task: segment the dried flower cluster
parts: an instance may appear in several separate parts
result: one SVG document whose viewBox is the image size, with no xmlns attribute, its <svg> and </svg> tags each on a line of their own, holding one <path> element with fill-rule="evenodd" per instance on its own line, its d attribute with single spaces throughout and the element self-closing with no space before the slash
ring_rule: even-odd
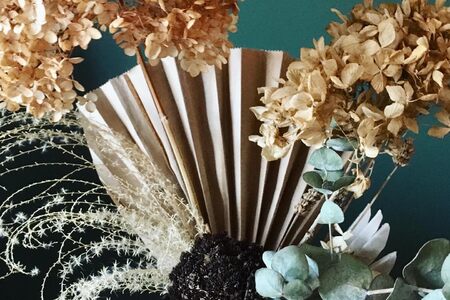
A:
<svg viewBox="0 0 450 300">
<path fill-rule="evenodd" d="M 50 113 L 56 122 L 64 114 L 72 109 L 77 96 L 77 91 L 83 91 L 83 87 L 72 78 L 73 66 L 83 60 L 79 58 L 70 58 L 71 51 L 76 47 L 87 48 L 91 40 L 101 38 L 101 32 L 94 26 L 99 25 L 102 30 L 109 28 L 118 44 L 125 49 L 126 54 L 133 55 L 140 44 L 145 44 L 145 52 L 151 63 L 156 63 L 161 58 L 168 56 L 178 56 L 182 67 L 193 75 L 198 75 L 208 64 L 219 66 L 226 61 L 231 44 L 228 40 L 228 32 L 236 29 L 237 0 L 212 0 L 180 1 L 146 0 L 138 1 L 134 4 L 126 4 L 122 1 L 94 0 L 9 0 L 0 2 L 0 93 L 0 108 L 16 111 L 21 107 L 26 107 L 28 112 L 39 118 Z"/>
<path fill-rule="evenodd" d="M 256 117 L 263 122 L 260 128 L 261 136 L 250 137 L 263 148 L 263 154 L 269 161 L 283 157 L 297 140 L 301 140 L 307 145 L 322 145 L 332 138 L 345 138 L 354 145 L 358 155 L 352 160 L 357 163 L 365 157 L 374 158 L 380 153 L 386 151 L 393 155 L 403 152 L 391 150 L 405 148 L 402 136 L 407 130 L 418 133 L 417 117 L 430 113 L 428 108 L 437 103 L 441 109 L 436 118 L 445 126 L 433 127 L 428 132 L 431 136 L 442 137 L 450 131 L 450 90 L 448 86 L 450 71 L 450 39 L 450 8 L 444 6 L 444 1 L 438 0 L 433 5 L 424 0 L 404 0 L 399 4 L 382 4 L 375 8 L 371 0 L 366 0 L 361 4 L 356 5 L 349 18 L 335 10 L 342 22 L 334 22 L 329 25 L 328 32 L 332 38 L 331 45 L 326 45 L 323 38 L 314 41 L 315 49 L 301 49 L 301 58 L 289 66 L 286 80 L 282 80 L 282 88 L 262 88 L 264 106 L 252 108 Z M 361 190 L 362 186 L 369 186 L 363 175 L 357 177 L 360 185 L 351 187 Z M 405 161 L 399 157 L 397 161 Z"/>
<path fill-rule="evenodd" d="M 219 68 L 226 62 L 231 44 L 228 40 L 228 33 L 236 30 L 237 15 L 238 11 L 237 0 L 191 0 L 187 1 L 169 0 L 140 0 L 135 7 L 121 7 L 117 4 L 118 17 L 113 22 L 109 23 L 109 29 L 114 35 L 116 42 L 124 49 L 126 54 L 131 55 L 135 54 L 137 46 L 143 43 L 145 44 L 145 53 L 150 62 L 154 64 L 158 62 L 160 58 L 169 57 L 179 57 L 182 68 L 195 77 L 209 65 L 214 65 Z"/>
<path fill-rule="evenodd" d="M 178 264 L 181 253 L 190 249 L 196 236 L 203 232 L 202 224 L 197 224 L 198 212 L 191 210 L 179 194 L 177 187 L 168 180 L 143 153 L 111 133 L 96 127 L 84 127 L 99 133 L 95 136 L 99 150 L 106 156 L 111 153 L 128 156 L 130 163 L 146 167 L 138 170 L 130 170 L 125 174 L 116 175 L 109 178 L 115 185 L 102 184 L 88 179 L 96 177 L 96 168 L 102 168 L 93 164 L 87 154 L 86 137 L 80 129 L 80 122 L 69 113 L 56 125 L 44 119 L 38 121 L 24 112 L 4 114 L 0 111 L 0 194 L 4 200 L 0 205 L 0 235 L 2 242 L 0 258 L 8 272 L 0 275 L 0 279 L 15 273 L 37 276 L 43 272 L 41 299 L 56 299 L 45 287 L 56 282 L 60 287 L 58 299 L 97 299 L 102 291 L 123 292 L 166 292 L 170 283 L 169 275 L 173 267 Z M 41 249 L 53 249 L 58 254 L 53 265 L 46 266 L 35 260 L 31 266 L 20 262 L 24 253 Z M 31 183 L 23 187 L 14 186 L 13 176 L 31 177 Z M 28 174 L 34 171 L 43 173 L 38 181 Z M 105 259 L 116 259 L 111 265 L 105 265 Z M 121 175 L 135 178 L 127 182 Z M 59 157 L 53 162 L 51 157 Z"/>
<path fill-rule="evenodd" d="M 0 83 L 0 107 L 5 107 L 11 111 L 17 111 L 21 106 L 25 106 L 30 113 L 37 117 L 42 117 L 47 113 L 52 113 L 55 121 L 60 119 L 63 114 L 72 109 L 72 104 L 77 95 L 76 90 L 83 91 L 81 85 L 72 79 L 73 65 L 82 61 L 80 58 L 69 58 L 69 53 L 73 48 L 79 46 L 85 49 L 91 40 L 100 38 L 100 32 L 94 28 L 93 18 L 97 9 L 96 1 L 56 1 L 30 0 L 10 0 L 0 2 L 0 66 L 1 70 Z"/>
</svg>

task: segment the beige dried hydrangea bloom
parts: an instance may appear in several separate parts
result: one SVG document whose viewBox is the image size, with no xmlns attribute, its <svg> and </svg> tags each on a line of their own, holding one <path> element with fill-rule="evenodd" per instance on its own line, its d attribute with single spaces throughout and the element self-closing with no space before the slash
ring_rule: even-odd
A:
<svg viewBox="0 0 450 300">
<path fill-rule="evenodd" d="M 189 72 L 192 76 L 196 76 L 209 65 L 214 65 L 219 68 L 226 62 L 231 44 L 228 40 L 228 33 L 236 30 L 237 15 L 238 11 L 237 0 L 197 0 L 193 1 L 165 0 L 142 0 L 134 7 L 124 7 L 119 10 L 119 17 L 109 24 L 109 28 L 118 44 L 123 48 L 128 55 L 134 55 L 138 45 L 145 43 L 145 55 L 153 65 L 162 58 L 170 56 L 179 58 L 183 69 Z"/>
<path fill-rule="evenodd" d="M 301 140 L 307 145 L 323 145 L 329 138 L 342 137 L 358 141 L 360 160 L 365 157 L 374 158 L 391 144 L 403 143 L 402 135 L 408 130 L 418 133 L 417 117 L 428 113 L 432 104 L 438 104 L 441 109 L 436 118 L 445 126 L 434 127 L 427 132 L 432 136 L 442 137 L 450 131 L 450 90 L 448 84 L 450 72 L 450 40 L 450 8 L 444 6 L 444 0 L 437 0 L 433 5 L 424 0 L 403 0 L 401 4 L 382 4 L 375 8 L 371 0 L 367 0 L 355 6 L 349 18 L 335 10 L 342 22 L 334 22 L 329 25 L 328 32 L 332 38 L 331 45 L 325 45 L 323 37 L 314 42 L 314 49 L 301 49 L 301 59 L 291 64 L 280 88 L 263 88 L 262 106 L 253 109 L 257 118 L 263 122 L 260 129 L 261 136 L 252 136 L 251 140 L 257 142 L 263 149 L 263 154 L 269 161 L 283 157 L 297 140 Z M 387 151 L 391 154 L 397 151 Z"/>
<path fill-rule="evenodd" d="M 39 118 L 50 113 L 55 121 L 73 108 L 73 103 L 77 98 L 77 91 L 83 91 L 83 87 L 72 78 L 73 66 L 83 60 L 79 58 L 71 58 L 70 54 L 75 47 L 86 49 L 92 40 L 102 38 L 97 25 L 103 30 L 109 29 L 114 35 L 116 42 L 124 49 L 126 54 L 133 55 L 140 44 L 145 44 L 145 52 L 151 63 L 156 63 L 161 58 L 168 56 L 179 56 L 182 67 L 193 75 L 197 75 L 208 65 L 220 65 L 225 62 L 231 46 L 228 40 L 228 32 L 235 30 L 237 7 L 237 0 L 198 0 L 194 1 L 162 0 L 142 0 L 128 5 L 123 1 L 93 0 L 4 0 L 0 4 L 0 108 L 16 111 L 23 107 L 30 113 Z"/>
<path fill-rule="evenodd" d="M 60 119 L 63 114 L 72 109 L 72 104 L 77 95 L 76 90 L 83 91 L 81 85 L 72 79 L 73 65 L 82 61 L 78 58 L 70 58 L 67 52 L 78 46 L 85 48 L 91 39 L 100 38 L 100 33 L 97 29 L 93 28 L 92 17 L 95 1 L 66 1 L 59 3 L 54 1 L 34 0 L 8 0 L 0 3 L 0 107 L 4 107 L 13 112 L 24 106 L 36 117 L 41 117 L 47 113 L 52 113 L 55 121 Z M 83 2 L 92 2 L 91 7 L 81 11 Z"/>
</svg>

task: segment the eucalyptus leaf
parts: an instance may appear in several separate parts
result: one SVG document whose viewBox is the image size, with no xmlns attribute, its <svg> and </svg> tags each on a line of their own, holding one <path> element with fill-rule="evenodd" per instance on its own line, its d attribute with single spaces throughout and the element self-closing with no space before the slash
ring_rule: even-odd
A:
<svg viewBox="0 0 450 300">
<path fill-rule="evenodd" d="M 409 284 L 431 289 L 438 289 L 443 287 L 444 283 L 441 277 L 441 269 L 446 258 L 450 252 L 450 242 L 446 239 L 436 239 L 428 242 L 421 248 L 416 256 L 403 270 L 403 276 Z"/>
<path fill-rule="evenodd" d="M 392 288 L 394 285 L 394 281 L 391 276 L 384 274 L 379 274 L 381 275 L 376 276 L 373 280 L 370 287 L 370 290 L 378 290 Z M 367 300 L 386 300 L 389 295 L 387 294 L 377 294 L 373 295 L 370 295 Z"/>
<path fill-rule="evenodd" d="M 281 274 L 273 270 L 266 268 L 261 268 L 263 269 L 258 269 L 255 273 L 256 290 L 261 296 L 265 297 L 274 298 L 278 298 L 282 296 L 282 294 L 284 283 L 284 279 Z"/>
<path fill-rule="evenodd" d="M 367 294 L 366 290 L 369 288 L 372 281 L 372 273 L 368 266 L 355 258 L 347 254 L 343 254 L 340 258 L 333 262 L 325 272 L 320 275 L 320 282 L 319 293 L 323 300 L 364 300 Z"/>
<path fill-rule="evenodd" d="M 311 156 L 308 162 L 316 168 L 322 170 L 335 171 L 343 169 L 343 161 L 341 157 L 333 150 L 326 147 L 321 148 L 316 150 L 311 154 Z"/>
<path fill-rule="evenodd" d="M 273 257 L 274 256 L 276 252 L 274 251 L 265 251 L 262 256 L 263 261 L 267 268 L 271 269 L 271 265 Z"/>
<path fill-rule="evenodd" d="M 447 282 L 444 286 L 442 290 L 442 292 L 444 296 L 447 300 L 450 300 L 450 282 Z"/>
<path fill-rule="evenodd" d="M 300 280 L 293 280 L 287 283 L 286 283 L 283 289 L 283 297 L 289 300 L 299 300 L 307 298 L 312 294 L 312 289 L 302 281 Z"/>
<path fill-rule="evenodd" d="M 305 283 L 313 290 L 314 290 L 319 287 L 320 283 L 319 278 L 319 268 L 317 263 L 312 259 L 306 255 L 306 258 L 308 263 L 309 271 L 307 279 L 306 277 Z"/>
<path fill-rule="evenodd" d="M 321 188 L 315 188 L 315 190 L 323 194 L 324 195 L 330 195 L 334 192 L 330 190 L 329 189 Z"/>
<path fill-rule="evenodd" d="M 272 269 L 280 273 L 285 279 L 287 281 L 296 280 L 294 279 L 304 280 L 307 278 L 309 271 L 308 263 L 305 255 L 301 249 L 297 246 L 292 245 L 284 248 L 275 253 L 273 257 L 271 265 Z"/>
<path fill-rule="evenodd" d="M 441 277 L 443 282 L 446 283 L 450 283 L 450 254 L 449 254 L 444 261 L 444 262 L 441 268 Z"/>
<path fill-rule="evenodd" d="M 354 176 L 343 176 L 333 184 L 333 190 L 335 191 L 345 187 L 348 186 L 353 183 L 356 177 Z"/>
<path fill-rule="evenodd" d="M 395 281 L 393 292 L 388 296 L 387 300 L 416 300 L 420 299 L 419 295 L 415 291 L 413 287 L 405 283 L 403 279 L 399 278 Z"/>
<path fill-rule="evenodd" d="M 438 289 L 429 293 L 424 297 L 421 299 L 426 300 L 446 300 L 443 293 L 442 294 L 442 290 Z"/>
<path fill-rule="evenodd" d="M 333 192 L 333 182 L 325 181 L 324 181 L 322 185 L 322 189 L 323 189 Z"/>
<path fill-rule="evenodd" d="M 306 244 L 301 244 L 300 248 L 306 256 L 310 258 L 316 263 L 318 267 L 319 273 L 320 274 L 326 271 L 333 263 L 333 258 L 328 251 L 320 247 L 318 247 Z"/>
<path fill-rule="evenodd" d="M 319 214 L 318 221 L 319 224 L 338 224 L 343 222 L 344 220 L 344 214 L 341 208 L 335 203 L 329 200 L 326 200 L 323 204 Z"/>
<path fill-rule="evenodd" d="M 321 176 L 323 180 L 323 181 L 334 182 L 336 181 L 342 177 L 344 173 L 342 170 L 334 171 L 324 171 L 321 170 L 317 171 Z"/>
<path fill-rule="evenodd" d="M 358 148 L 358 143 L 355 139 L 339 138 L 332 138 L 334 139 L 329 139 L 326 144 L 328 147 L 332 148 L 337 151 L 352 151 Z"/>
<path fill-rule="evenodd" d="M 315 188 L 321 188 L 323 183 L 323 181 L 322 177 L 318 172 L 314 171 L 309 171 L 311 172 L 306 172 L 303 174 L 303 178 L 306 183 Z"/>
</svg>

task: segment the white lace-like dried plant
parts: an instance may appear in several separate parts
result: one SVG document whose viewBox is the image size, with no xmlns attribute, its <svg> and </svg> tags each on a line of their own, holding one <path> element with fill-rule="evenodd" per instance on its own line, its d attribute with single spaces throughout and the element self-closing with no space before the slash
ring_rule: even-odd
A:
<svg viewBox="0 0 450 300">
<path fill-rule="evenodd" d="M 126 181 L 118 176 L 109 178 L 115 185 L 105 187 L 97 181 L 84 179 L 95 178 L 95 166 L 87 157 L 86 140 L 79 127 L 79 121 L 69 113 L 56 128 L 48 119 L 37 120 L 22 111 L 16 114 L 2 114 L 0 118 L 0 156 L 5 159 L 0 162 L 1 192 L 7 194 L 5 201 L 0 206 L 0 233 L 6 241 L 6 245 L 0 256 L 9 271 L 2 278 L 18 273 L 37 276 L 41 269 L 46 269 L 41 290 L 41 299 L 48 299 L 47 283 L 58 278 L 60 289 L 58 299 L 95 299 L 105 290 L 115 292 L 165 292 L 169 284 L 169 273 L 178 262 L 181 253 L 190 249 L 196 235 L 201 234 L 204 226 L 195 222 L 200 219 L 197 212 L 192 210 L 178 192 L 177 188 L 162 175 L 149 158 L 114 134 L 103 132 L 101 128 L 91 128 L 100 132 L 96 137 L 99 150 L 105 155 L 118 151 L 140 168 L 135 170 L 128 167 L 126 176 L 135 180 Z M 49 267 L 36 267 L 21 263 L 21 252 L 53 248 L 57 253 L 55 262 Z M 9 190 L 9 178 L 36 171 L 45 168 L 47 177 L 15 190 Z M 30 155 L 46 152 L 45 156 L 35 155 L 41 159 L 29 164 Z M 117 257 L 116 261 L 105 267 L 103 257 L 111 261 L 111 257 Z M 57 161 L 52 161 L 49 156 L 57 156 Z M 95 271 L 96 262 L 101 265 Z M 113 198 L 115 204 L 111 202 L 109 196 Z M 86 276 L 86 271 L 93 275 Z"/>
</svg>

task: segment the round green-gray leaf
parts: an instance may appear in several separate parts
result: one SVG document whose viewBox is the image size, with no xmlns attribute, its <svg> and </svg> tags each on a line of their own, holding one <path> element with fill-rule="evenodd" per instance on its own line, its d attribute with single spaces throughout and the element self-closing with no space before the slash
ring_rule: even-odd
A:
<svg viewBox="0 0 450 300">
<path fill-rule="evenodd" d="M 395 282 L 393 291 L 386 300 L 418 300 L 420 299 L 419 295 L 415 291 L 413 287 L 405 283 L 403 279 L 398 278 Z"/>
<path fill-rule="evenodd" d="M 444 296 L 447 300 L 450 300 L 450 282 L 447 282 L 444 286 L 442 290 L 442 292 Z"/>
<path fill-rule="evenodd" d="M 326 200 L 323 204 L 319 214 L 318 224 L 338 224 L 343 222 L 344 220 L 344 214 L 341 208 L 335 203 L 329 200 Z"/>
<path fill-rule="evenodd" d="M 341 170 L 335 171 L 324 171 L 321 170 L 317 171 L 321 176 L 324 181 L 333 182 L 334 182 L 340 179 L 344 174 L 345 173 Z"/>
<path fill-rule="evenodd" d="M 444 262 L 441 269 L 441 277 L 443 282 L 446 283 L 450 283 L 450 254 L 449 254 L 444 261 Z"/>
<path fill-rule="evenodd" d="M 306 183 L 315 188 L 321 188 L 323 183 L 323 181 L 322 177 L 319 173 L 314 171 L 309 171 L 311 172 L 306 172 L 303 174 L 303 178 Z"/>
<path fill-rule="evenodd" d="M 300 280 L 293 280 L 285 284 L 283 291 L 283 297 L 289 300 L 299 300 L 308 298 L 312 293 L 312 289 L 302 281 Z"/>
<path fill-rule="evenodd" d="M 353 183 L 356 177 L 354 176 L 343 176 L 335 182 L 334 182 L 333 186 L 333 190 L 335 191 L 347 186 L 348 186 Z"/>
<path fill-rule="evenodd" d="M 257 269 L 255 275 L 256 291 L 262 296 L 272 298 L 278 298 L 282 296 L 283 287 L 285 282 L 283 276 L 277 272 L 273 270 L 267 268 Z"/>
<path fill-rule="evenodd" d="M 442 294 L 442 290 L 438 289 L 439 290 L 435 290 L 429 293 L 423 298 L 421 299 L 426 300 L 446 300 L 443 293 Z"/>
<path fill-rule="evenodd" d="M 313 246 L 308 244 L 301 244 L 300 249 L 304 252 L 306 256 L 310 258 L 317 264 L 318 268 L 319 274 L 324 273 L 333 263 L 333 258 L 335 258 L 330 255 L 330 252 L 320 247 Z"/>
<path fill-rule="evenodd" d="M 320 282 L 319 293 L 323 300 L 362 300 L 366 299 L 367 293 L 367 289 L 369 288 L 372 281 L 372 272 L 365 264 L 349 255 L 343 254 L 337 261 L 330 265 L 328 269 L 320 276 Z"/>
<path fill-rule="evenodd" d="M 305 281 L 306 284 L 313 290 L 314 290 L 319 287 L 320 283 L 319 278 L 319 268 L 317 263 L 311 258 L 306 255 L 306 258 L 308 263 L 308 267 L 309 271 L 308 276 Z"/>
<path fill-rule="evenodd" d="M 446 258 L 450 252 L 450 242 L 446 239 L 436 239 L 428 242 L 421 248 L 416 256 L 403 270 L 403 276 L 409 284 L 431 289 L 439 289 L 444 286 L 444 282 L 441 277 L 441 269 Z"/>
<path fill-rule="evenodd" d="M 370 287 L 370 290 L 379 290 L 391 288 L 394 286 L 394 281 L 391 276 L 384 274 L 379 274 L 381 275 L 376 276 L 373 280 Z M 367 300 L 386 300 L 389 295 L 387 294 L 376 294 L 369 296 Z"/>
<path fill-rule="evenodd" d="M 309 271 L 308 263 L 306 257 L 304 253 L 299 247 L 292 245 L 293 246 L 288 246 L 278 251 L 273 257 L 271 265 L 272 269 L 280 273 L 285 279 L 287 281 L 296 280 L 294 279 L 304 280 L 307 278 Z"/>
<path fill-rule="evenodd" d="M 329 139 L 326 144 L 329 147 L 333 148 L 334 150 L 341 151 L 352 151 L 358 148 L 358 143 L 355 139 L 341 138 L 332 138 L 334 139 Z"/>
<path fill-rule="evenodd" d="M 263 261 L 267 268 L 271 268 L 272 259 L 276 252 L 274 251 L 265 251 L 262 256 Z"/>
<path fill-rule="evenodd" d="M 343 169 L 343 161 L 341 157 L 333 150 L 326 147 L 321 148 L 316 150 L 311 154 L 311 156 L 308 162 L 316 168 L 322 170 L 335 171 Z"/>
</svg>

